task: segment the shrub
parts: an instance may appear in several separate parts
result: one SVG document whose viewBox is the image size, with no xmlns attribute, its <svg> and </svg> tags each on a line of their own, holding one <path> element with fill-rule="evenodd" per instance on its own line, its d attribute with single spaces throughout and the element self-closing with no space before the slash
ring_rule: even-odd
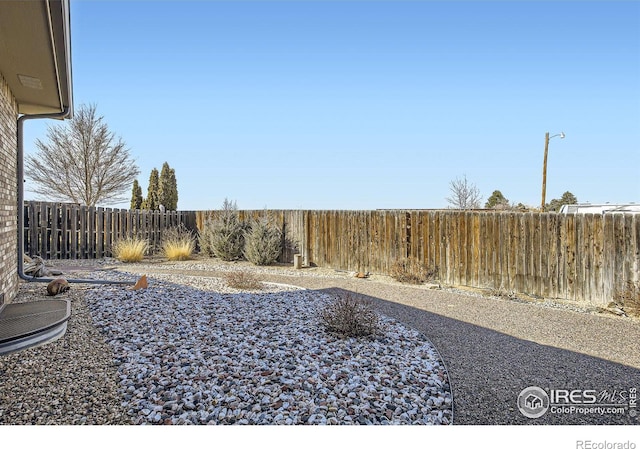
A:
<svg viewBox="0 0 640 449">
<path fill-rule="evenodd" d="M 209 219 L 206 219 L 203 225 L 203 227 L 200 231 L 198 236 L 198 240 L 200 251 L 209 256 L 212 257 L 214 256 L 213 247 L 213 220 Z"/>
<path fill-rule="evenodd" d="M 192 233 L 182 225 L 168 229 L 163 232 L 161 247 L 164 254 L 169 260 L 174 261 L 189 260 L 191 257 L 195 249 L 195 239 Z"/>
<path fill-rule="evenodd" d="M 262 289 L 262 284 L 254 274 L 248 271 L 241 270 L 239 271 L 234 271 L 228 272 L 224 274 L 224 278 L 228 286 L 236 289 L 247 290 L 257 290 Z"/>
<path fill-rule="evenodd" d="M 349 292 L 336 295 L 332 300 L 320 313 L 320 318 L 327 331 L 346 337 L 351 337 L 372 336 L 380 331 L 380 327 L 378 315 L 373 309 L 370 303 L 359 296 Z"/>
<path fill-rule="evenodd" d="M 614 306 L 619 308 L 626 314 L 631 316 L 640 317 L 640 282 L 627 281 L 626 286 L 616 292 L 614 298 Z"/>
<path fill-rule="evenodd" d="M 398 260 L 392 265 L 390 275 L 395 279 L 400 282 L 414 284 L 421 284 L 428 280 L 434 279 L 437 274 L 437 268 L 433 269 L 429 269 L 415 258 L 411 257 Z"/>
<path fill-rule="evenodd" d="M 239 219 L 236 204 L 225 199 L 222 210 L 213 220 L 209 220 L 205 223 L 204 228 L 200 236 L 200 241 L 201 249 L 208 254 L 219 258 L 225 261 L 230 261 L 241 259 L 243 254 L 245 226 Z"/>
<path fill-rule="evenodd" d="M 243 254 L 247 260 L 257 265 L 268 265 L 274 263 L 280 254 L 282 247 L 282 234 L 279 228 L 266 218 L 256 219 L 252 224 L 250 229 L 245 235 L 245 246 Z"/>
<path fill-rule="evenodd" d="M 142 261 L 146 252 L 148 251 L 149 247 L 147 240 L 137 237 L 126 237 L 117 241 L 112 248 L 113 256 L 122 262 L 138 262 Z"/>
</svg>

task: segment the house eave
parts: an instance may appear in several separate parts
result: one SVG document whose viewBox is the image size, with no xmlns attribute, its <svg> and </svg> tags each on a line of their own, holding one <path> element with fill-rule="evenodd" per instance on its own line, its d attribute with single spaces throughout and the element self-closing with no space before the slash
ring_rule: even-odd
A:
<svg viewBox="0 0 640 449">
<path fill-rule="evenodd" d="M 17 103 L 19 114 L 48 114 L 60 112 L 73 107 L 70 31 L 70 15 L 69 0 L 38 0 L 35 1 L 0 2 L 0 72 L 7 83 Z"/>
</svg>

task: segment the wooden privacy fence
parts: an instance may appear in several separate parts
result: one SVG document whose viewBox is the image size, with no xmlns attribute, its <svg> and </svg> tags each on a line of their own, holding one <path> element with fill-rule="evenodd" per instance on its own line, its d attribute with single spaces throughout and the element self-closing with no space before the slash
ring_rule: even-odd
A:
<svg viewBox="0 0 640 449">
<path fill-rule="evenodd" d="M 38 255 L 47 259 L 86 259 L 112 257 L 112 244 L 120 238 L 130 236 L 140 236 L 148 240 L 152 249 L 159 246 L 163 230 L 182 224 L 188 229 L 196 230 L 195 212 L 181 211 L 162 212 L 158 211 L 132 210 L 79 206 L 75 204 L 40 202 L 25 202 L 24 211 L 24 252 L 33 256 Z"/>
<path fill-rule="evenodd" d="M 268 214 L 283 232 L 283 250 L 279 261 L 292 263 L 294 254 L 301 253 L 306 264 L 346 270 L 388 274 L 394 262 L 405 257 L 414 257 L 429 267 L 438 269 L 440 280 L 443 284 L 508 290 L 544 297 L 559 298 L 605 304 L 611 301 L 616 291 L 624 287 L 627 281 L 640 282 L 640 214 L 566 215 L 552 213 L 478 212 L 418 210 L 339 211 L 284 210 L 238 211 L 241 220 L 247 220 Z M 181 224 L 192 230 L 201 230 L 207 219 L 215 217 L 221 211 L 173 212 L 145 211 L 82 207 L 70 204 L 27 202 L 25 206 L 25 253 L 51 259 L 110 257 L 112 243 L 122 236 L 139 235 L 148 239 L 153 247 L 159 246 L 163 229 Z"/>
<path fill-rule="evenodd" d="M 281 260 L 291 262 L 296 251 L 303 254 L 305 263 L 338 269 L 388 274 L 394 261 L 406 257 L 415 257 L 429 267 L 437 267 L 440 280 L 443 284 L 508 290 L 544 297 L 559 298 L 605 304 L 611 301 L 616 290 L 624 287 L 627 281 L 640 281 L 640 214 L 584 215 L 563 215 L 550 213 L 434 211 L 414 210 L 406 211 L 386 210 L 382 211 L 269 211 L 286 234 L 289 245 Z M 218 212 L 196 212 L 199 229 L 205 220 Z M 240 211 L 240 218 L 245 219 L 265 213 L 265 211 Z"/>
</svg>

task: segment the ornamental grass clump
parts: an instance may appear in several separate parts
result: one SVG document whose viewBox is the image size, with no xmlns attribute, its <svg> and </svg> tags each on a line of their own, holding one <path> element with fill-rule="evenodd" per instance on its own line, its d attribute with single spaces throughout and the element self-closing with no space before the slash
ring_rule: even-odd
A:
<svg viewBox="0 0 640 449">
<path fill-rule="evenodd" d="M 113 256 L 120 261 L 128 263 L 143 261 L 145 255 L 149 248 L 147 240 L 137 237 L 126 237 L 120 239 L 113 245 L 112 250 Z"/>
<path fill-rule="evenodd" d="M 371 337 L 381 330 L 378 314 L 373 309 L 370 303 L 359 296 L 349 292 L 337 294 L 321 311 L 320 314 L 320 319 L 327 331 L 331 332 L 343 337 Z"/>
<path fill-rule="evenodd" d="M 279 256 L 282 249 L 282 234 L 280 230 L 272 221 L 267 218 L 261 218 L 253 221 L 250 230 L 245 233 L 245 245 L 243 254 L 246 259 L 256 265 L 269 265 L 275 262 Z"/>
<path fill-rule="evenodd" d="M 168 229 L 163 232 L 161 247 L 166 258 L 172 261 L 177 261 L 190 260 L 195 250 L 195 239 L 194 235 L 182 225 Z"/>
</svg>

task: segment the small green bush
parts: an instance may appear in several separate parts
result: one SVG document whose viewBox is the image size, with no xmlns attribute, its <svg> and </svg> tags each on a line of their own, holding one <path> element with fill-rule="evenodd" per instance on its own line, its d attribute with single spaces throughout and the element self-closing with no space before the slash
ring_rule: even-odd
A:
<svg viewBox="0 0 640 449">
<path fill-rule="evenodd" d="M 201 252 L 211 257 L 215 256 L 214 255 L 213 246 L 213 238 L 214 234 L 213 229 L 213 220 L 209 219 L 206 219 L 203 226 L 198 235 L 198 241 L 199 247 Z"/>
<path fill-rule="evenodd" d="M 346 292 L 336 295 L 331 301 L 320 313 L 320 319 L 326 330 L 344 337 L 362 337 L 371 336 L 377 333 L 381 330 L 378 314 L 373 309 L 370 303 L 359 296 L 350 292 Z"/>
<path fill-rule="evenodd" d="M 214 219 L 206 221 L 203 229 L 200 235 L 199 243 L 202 250 L 209 255 L 217 257 L 225 261 L 231 261 L 241 259 L 243 255 L 244 243 L 244 234 L 247 227 L 239 220 L 236 203 L 225 199 L 222 210 Z"/>
<path fill-rule="evenodd" d="M 246 259 L 256 265 L 268 265 L 274 263 L 277 259 L 282 249 L 282 234 L 279 228 L 266 218 L 260 218 L 253 222 L 250 229 L 245 235 L 245 246 L 243 254 Z"/>
<path fill-rule="evenodd" d="M 437 269 L 429 269 L 415 258 L 411 257 L 398 260 L 391 266 L 390 276 L 400 282 L 414 284 L 421 284 L 429 280 L 435 279 L 437 273 Z"/>
</svg>

